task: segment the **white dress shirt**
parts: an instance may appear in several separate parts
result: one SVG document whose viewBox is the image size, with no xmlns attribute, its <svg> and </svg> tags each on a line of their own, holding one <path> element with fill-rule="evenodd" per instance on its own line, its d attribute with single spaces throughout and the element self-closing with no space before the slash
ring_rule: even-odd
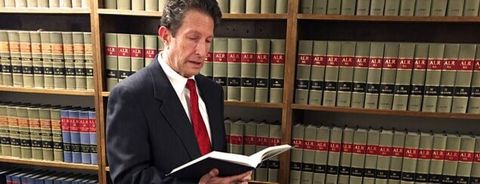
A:
<svg viewBox="0 0 480 184">
<path fill-rule="evenodd" d="M 191 123 L 189 106 L 190 92 L 186 87 L 187 79 L 191 79 L 195 80 L 195 77 L 186 78 L 182 76 L 173 70 L 166 62 L 165 55 L 169 51 L 165 48 L 158 56 L 158 60 L 168 79 L 172 85 L 185 111 Z M 206 127 L 210 141 L 211 141 L 211 134 L 206 106 L 204 102 L 199 93 L 198 87 L 196 84 L 197 90 L 199 110 Z"/>
</svg>

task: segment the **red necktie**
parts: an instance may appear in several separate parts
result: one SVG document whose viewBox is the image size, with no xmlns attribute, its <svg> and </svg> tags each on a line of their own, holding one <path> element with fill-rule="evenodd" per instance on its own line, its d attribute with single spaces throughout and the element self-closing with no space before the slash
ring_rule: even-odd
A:
<svg viewBox="0 0 480 184">
<path fill-rule="evenodd" d="M 188 90 L 189 88 L 190 94 L 190 114 L 191 120 L 194 130 L 195 135 L 197 139 L 197 142 L 199 146 L 201 154 L 203 155 L 211 151 L 211 147 L 209 138 L 207 130 L 204 122 L 199 110 L 198 100 L 198 96 L 196 90 L 195 82 L 193 79 L 189 79 L 188 78 L 186 86 Z"/>
</svg>

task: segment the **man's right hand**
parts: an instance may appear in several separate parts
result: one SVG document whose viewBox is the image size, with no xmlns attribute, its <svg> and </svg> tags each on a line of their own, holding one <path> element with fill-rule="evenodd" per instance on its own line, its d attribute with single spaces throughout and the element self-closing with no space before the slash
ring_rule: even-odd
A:
<svg viewBox="0 0 480 184">
<path fill-rule="evenodd" d="M 235 184 L 239 183 L 246 184 L 251 180 L 251 177 L 252 171 L 250 171 L 237 175 L 225 177 L 218 177 L 219 171 L 218 169 L 212 169 L 211 171 L 203 176 L 202 177 L 199 182 L 199 184 Z"/>
</svg>

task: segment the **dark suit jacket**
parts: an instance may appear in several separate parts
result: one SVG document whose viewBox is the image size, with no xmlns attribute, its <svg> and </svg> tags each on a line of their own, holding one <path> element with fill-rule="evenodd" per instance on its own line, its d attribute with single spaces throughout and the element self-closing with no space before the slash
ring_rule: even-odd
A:
<svg viewBox="0 0 480 184">
<path fill-rule="evenodd" d="M 150 65 L 127 78 L 116 86 L 111 92 L 108 100 L 106 130 L 107 155 L 111 176 L 114 183 L 137 183 L 141 184 L 160 183 L 198 183 L 198 181 L 186 181 L 179 178 L 164 177 L 170 170 L 201 156 L 191 124 L 183 107 L 166 75 L 156 59 Z M 199 93 L 207 108 L 211 133 L 212 150 L 226 151 L 225 132 L 223 120 L 223 92 L 221 86 L 200 74 L 195 77 L 199 89 Z"/>
</svg>

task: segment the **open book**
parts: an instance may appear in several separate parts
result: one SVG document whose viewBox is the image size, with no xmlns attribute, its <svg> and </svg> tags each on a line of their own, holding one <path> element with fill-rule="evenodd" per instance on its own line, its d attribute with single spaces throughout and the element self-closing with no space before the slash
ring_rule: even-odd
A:
<svg viewBox="0 0 480 184">
<path fill-rule="evenodd" d="M 194 179 L 198 179 L 209 172 L 211 169 L 216 168 L 220 171 L 219 176 L 230 176 L 240 174 L 254 169 L 258 167 L 261 162 L 269 159 L 277 155 L 290 149 L 291 145 L 285 144 L 284 145 L 272 146 L 264 149 L 250 156 L 241 155 L 237 154 L 214 151 L 200 157 L 176 168 L 171 171 L 167 176 L 171 176 L 183 178 Z"/>
</svg>

